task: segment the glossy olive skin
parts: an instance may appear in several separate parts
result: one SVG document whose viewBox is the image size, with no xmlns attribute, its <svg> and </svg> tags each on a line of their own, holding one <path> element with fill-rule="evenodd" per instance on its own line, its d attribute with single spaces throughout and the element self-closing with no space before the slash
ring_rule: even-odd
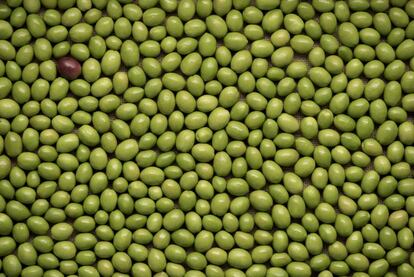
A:
<svg viewBox="0 0 414 277">
<path fill-rule="evenodd" d="M 413 179 L 414 149 L 414 1 L 400 0 L 315 0 L 309 1 L 287 0 L 4 0 L 0 5 L 0 276 L 58 277 L 62 276 L 247 277 L 414 276 L 414 183 Z"/>
<path fill-rule="evenodd" d="M 81 72 L 81 64 L 75 59 L 73 57 L 67 56 L 68 57 L 63 57 L 57 60 L 57 68 L 61 76 L 69 80 L 74 80 L 80 76 Z"/>
</svg>

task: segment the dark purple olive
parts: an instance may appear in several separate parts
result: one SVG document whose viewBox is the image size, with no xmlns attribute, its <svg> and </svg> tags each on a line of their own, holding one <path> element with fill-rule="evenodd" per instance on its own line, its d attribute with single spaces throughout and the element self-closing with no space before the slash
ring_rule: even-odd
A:
<svg viewBox="0 0 414 277">
<path fill-rule="evenodd" d="M 79 62 L 75 59 L 71 57 L 61 57 L 57 62 L 57 67 L 60 74 L 60 75 L 66 79 L 70 80 L 74 80 L 75 79 L 80 75 L 81 71 L 81 66 Z"/>
</svg>

